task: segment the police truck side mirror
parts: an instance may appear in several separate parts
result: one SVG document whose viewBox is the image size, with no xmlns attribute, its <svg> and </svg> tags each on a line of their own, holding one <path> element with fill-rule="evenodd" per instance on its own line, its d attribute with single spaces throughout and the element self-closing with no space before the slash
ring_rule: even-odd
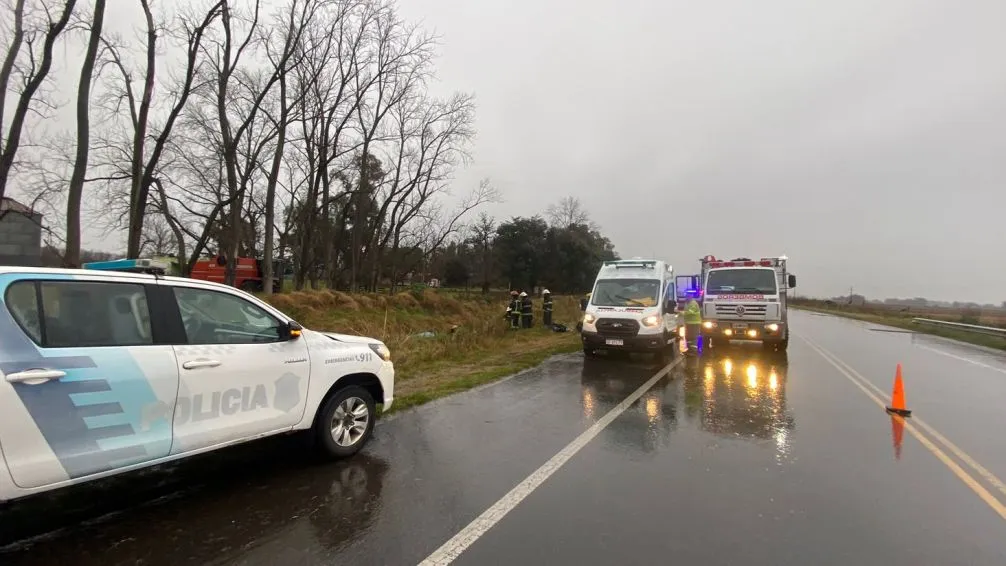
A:
<svg viewBox="0 0 1006 566">
<path fill-rule="evenodd" d="M 788 287 L 791 288 L 795 288 L 797 285 L 796 276 L 792 274 L 791 273 L 788 277 Z"/>
<path fill-rule="evenodd" d="M 280 340 L 293 340 L 298 338 L 301 336 L 303 328 L 300 324 L 294 321 L 290 321 L 290 322 L 282 324 L 279 329 Z"/>
</svg>

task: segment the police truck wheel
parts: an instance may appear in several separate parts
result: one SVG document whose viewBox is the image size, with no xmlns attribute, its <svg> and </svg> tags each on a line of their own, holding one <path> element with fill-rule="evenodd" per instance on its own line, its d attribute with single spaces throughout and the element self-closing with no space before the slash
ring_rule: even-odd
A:
<svg viewBox="0 0 1006 566">
<path fill-rule="evenodd" d="M 315 433 L 318 448 L 322 454 L 331 458 L 343 458 L 353 455 L 363 447 L 372 434 L 376 418 L 376 406 L 373 398 L 364 388 L 353 385 L 338 391 L 328 399 L 319 412 L 315 422 Z"/>
</svg>

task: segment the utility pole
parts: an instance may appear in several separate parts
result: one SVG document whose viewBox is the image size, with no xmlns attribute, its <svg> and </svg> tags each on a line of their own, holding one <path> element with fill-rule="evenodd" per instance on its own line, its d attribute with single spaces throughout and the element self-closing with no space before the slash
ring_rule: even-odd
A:
<svg viewBox="0 0 1006 566">
<path fill-rule="evenodd" d="M 848 302 L 849 305 L 851 305 L 853 301 L 853 296 L 854 288 L 851 286 L 850 286 Z"/>
</svg>

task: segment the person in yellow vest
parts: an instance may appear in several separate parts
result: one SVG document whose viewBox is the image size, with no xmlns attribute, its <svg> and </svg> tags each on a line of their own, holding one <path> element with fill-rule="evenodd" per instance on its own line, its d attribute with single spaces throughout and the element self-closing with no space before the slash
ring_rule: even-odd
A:
<svg viewBox="0 0 1006 566">
<path fill-rule="evenodd" d="M 698 338 L 701 333 L 702 316 L 700 307 L 694 296 L 690 296 L 684 310 L 684 318 L 686 334 L 686 339 L 688 348 L 688 352 L 693 354 L 697 353 L 698 343 Z"/>
</svg>

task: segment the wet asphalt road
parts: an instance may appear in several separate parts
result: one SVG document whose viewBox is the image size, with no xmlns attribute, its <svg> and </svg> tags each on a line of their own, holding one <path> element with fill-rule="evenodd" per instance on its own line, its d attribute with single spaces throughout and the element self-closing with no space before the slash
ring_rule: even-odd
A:
<svg viewBox="0 0 1006 566">
<path fill-rule="evenodd" d="M 871 330 L 868 324 L 797 312 L 793 318 L 794 337 L 787 356 L 764 353 L 759 348 L 735 347 L 685 360 L 652 386 L 463 552 L 456 564 L 1006 564 L 1006 520 L 994 509 L 1006 500 L 995 479 L 1006 477 L 1006 451 L 999 431 L 1006 430 L 1006 356 L 929 337 Z M 436 402 L 382 422 L 367 450 L 351 460 L 327 465 L 309 459 L 296 438 L 271 439 L 158 470 L 15 504 L 0 514 L 0 564 L 416 564 L 423 560 L 644 384 L 658 370 L 647 359 L 585 361 L 581 356 L 566 356 L 498 384 Z M 912 426 L 925 440 L 906 430 L 896 450 L 891 420 L 868 394 L 874 386 L 887 395 L 897 362 L 902 362 Z"/>
</svg>

